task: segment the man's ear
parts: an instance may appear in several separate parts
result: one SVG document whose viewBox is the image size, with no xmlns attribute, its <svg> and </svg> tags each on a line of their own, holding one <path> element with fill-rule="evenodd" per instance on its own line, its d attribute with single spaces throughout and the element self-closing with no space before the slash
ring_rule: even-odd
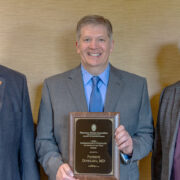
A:
<svg viewBox="0 0 180 180">
<path fill-rule="evenodd" d="M 79 55 L 79 44 L 77 40 L 76 43 L 76 51 Z"/>
<path fill-rule="evenodd" d="M 111 40 L 111 49 L 110 51 L 111 53 L 114 47 L 114 40 Z"/>
</svg>

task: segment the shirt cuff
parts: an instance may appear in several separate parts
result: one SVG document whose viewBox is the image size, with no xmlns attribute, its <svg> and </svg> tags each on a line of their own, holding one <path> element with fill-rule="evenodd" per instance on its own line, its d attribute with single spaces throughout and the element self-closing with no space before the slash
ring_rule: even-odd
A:
<svg viewBox="0 0 180 180">
<path fill-rule="evenodd" d="M 125 164 L 128 164 L 130 161 L 132 156 L 130 156 L 121 152 L 120 154 L 121 158 Z"/>
</svg>

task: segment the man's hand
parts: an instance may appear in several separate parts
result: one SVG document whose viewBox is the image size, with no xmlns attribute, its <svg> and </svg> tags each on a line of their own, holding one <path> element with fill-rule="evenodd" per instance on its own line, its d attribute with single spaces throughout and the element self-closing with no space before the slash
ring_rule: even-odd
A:
<svg viewBox="0 0 180 180">
<path fill-rule="evenodd" d="M 119 150 L 123 153 L 128 155 L 131 156 L 133 151 L 133 142 L 131 137 L 127 131 L 125 130 L 124 126 L 121 125 L 116 129 L 115 134 L 115 140 Z"/>
<path fill-rule="evenodd" d="M 56 176 L 56 180 L 77 180 L 74 176 L 74 175 L 71 169 L 68 164 L 65 163 L 61 165 L 58 170 Z"/>
</svg>

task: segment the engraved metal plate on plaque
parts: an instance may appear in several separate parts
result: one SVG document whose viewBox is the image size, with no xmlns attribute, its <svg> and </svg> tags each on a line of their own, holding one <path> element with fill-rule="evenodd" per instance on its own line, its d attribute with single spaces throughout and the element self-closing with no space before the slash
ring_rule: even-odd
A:
<svg viewBox="0 0 180 180">
<path fill-rule="evenodd" d="M 69 131 L 70 129 L 69 138 L 69 163 L 75 175 L 81 180 L 86 179 L 90 180 L 99 179 L 119 179 L 119 152 L 117 147 L 114 141 L 114 134 L 115 130 L 119 125 L 119 113 L 112 113 L 108 112 L 102 113 L 78 112 L 70 113 L 70 126 Z"/>
</svg>

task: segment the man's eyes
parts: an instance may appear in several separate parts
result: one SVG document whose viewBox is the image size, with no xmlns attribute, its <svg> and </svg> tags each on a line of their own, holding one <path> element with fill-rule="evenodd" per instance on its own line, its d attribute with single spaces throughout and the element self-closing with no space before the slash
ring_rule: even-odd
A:
<svg viewBox="0 0 180 180">
<path fill-rule="evenodd" d="M 102 38 L 99 39 L 100 42 L 104 42 L 106 40 Z"/>
<path fill-rule="evenodd" d="M 88 42 L 91 40 L 88 38 L 87 38 L 82 41 Z"/>
<path fill-rule="evenodd" d="M 87 38 L 83 39 L 84 42 L 89 42 L 93 39 Z M 95 41 L 104 42 L 105 42 L 105 39 L 101 38 L 100 38 Z"/>
</svg>

